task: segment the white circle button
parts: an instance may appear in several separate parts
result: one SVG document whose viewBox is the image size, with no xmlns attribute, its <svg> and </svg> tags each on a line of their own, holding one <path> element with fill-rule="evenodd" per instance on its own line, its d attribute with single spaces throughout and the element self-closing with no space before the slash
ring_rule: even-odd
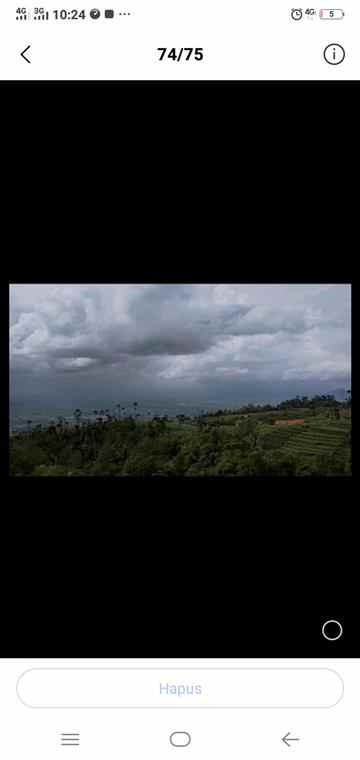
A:
<svg viewBox="0 0 360 760">
<path fill-rule="evenodd" d="M 329 641 L 336 641 L 342 636 L 343 632 L 343 628 L 340 622 L 336 620 L 328 620 L 323 624 L 322 629 L 322 636 Z"/>
</svg>

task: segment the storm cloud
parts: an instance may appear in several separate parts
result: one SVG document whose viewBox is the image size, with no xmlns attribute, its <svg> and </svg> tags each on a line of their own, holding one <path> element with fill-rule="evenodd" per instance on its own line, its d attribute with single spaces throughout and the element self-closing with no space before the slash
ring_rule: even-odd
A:
<svg viewBox="0 0 360 760">
<path fill-rule="evenodd" d="M 120 392 L 128 398 L 135 392 L 140 399 L 176 394 L 177 398 L 225 399 L 229 398 L 269 400 L 298 392 L 327 392 L 340 387 L 349 387 L 351 371 L 350 300 L 350 285 L 291 284 L 287 285 L 205 285 L 174 284 L 164 285 L 86 284 L 82 285 L 14 284 L 10 286 L 10 395 L 19 397 L 35 392 L 56 398 L 70 394 L 77 397 L 82 391 L 92 397 L 116 397 Z"/>
</svg>

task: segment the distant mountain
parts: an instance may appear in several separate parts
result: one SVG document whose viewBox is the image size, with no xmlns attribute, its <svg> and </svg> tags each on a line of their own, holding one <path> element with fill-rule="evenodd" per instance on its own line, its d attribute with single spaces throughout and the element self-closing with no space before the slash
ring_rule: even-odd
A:
<svg viewBox="0 0 360 760">
<path fill-rule="evenodd" d="M 331 395 L 335 396 L 336 400 L 340 401 L 344 401 L 346 398 L 346 392 L 347 388 L 337 388 L 330 392 L 330 396 Z"/>
</svg>

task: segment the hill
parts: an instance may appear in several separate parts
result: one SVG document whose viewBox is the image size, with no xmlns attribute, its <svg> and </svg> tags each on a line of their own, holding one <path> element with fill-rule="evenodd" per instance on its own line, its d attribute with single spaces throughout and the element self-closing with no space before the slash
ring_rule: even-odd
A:
<svg viewBox="0 0 360 760">
<path fill-rule="evenodd" d="M 174 420 L 158 416 L 144 422 L 131 416 L 120 420 L 109 415 L 83 424 L 77 410 L 76 424 L 72 426 L 60 419 L 58 424 L 12 435 L 10 439 L 10 475 L 15 476 L 138 476 L 142 477 L 241 476 L 304 476 L 351 475 L 351 409 L 349 403 L 331 402 L 328 397 L 317 397 L 318 401 L 284 402 L 276 407 L 245 407 L 237 411 L 223 410 L 196 417 L 179 416 Z M 300 424 L 279 424 L 288 421 Z"/>
</svg>

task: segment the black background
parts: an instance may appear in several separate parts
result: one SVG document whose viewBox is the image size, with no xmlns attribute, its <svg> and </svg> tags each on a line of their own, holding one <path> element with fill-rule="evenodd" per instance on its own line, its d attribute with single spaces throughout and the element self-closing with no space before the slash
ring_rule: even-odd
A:
<svg viewBox="0 0 360 760">
<path fill-rule="evenodd" d="M 340 531 L 329 529 L 329 520 L 320 506 L 318 516 L 324 518 L 317 531 L 308 509 L 289 503 L 298 531 L 279 511 L 271 517 L 255 509 L 254 520 L 247 519 L 246 508 L 226 506 L 225 500 L 232 500 L 238 488 L 209 487 L 203 482 L 196 489 L 192 480 L 186 490 L 179 485 L 168 489 L 168 499 L 154 486 L 140 487 L 137 482 L 127 483 L 119 498 L 120 485 L 101 479 L 88 488 L 78 481 L 69 487 L 64 481 L 20 489 L 27 502 L 27 515 L 19 516 L 12 535 L 15 552 L 2 556 L 3 597 L 2 656 L 23 657 L 306 657 L 359 656 L 353 563 L 340 564 L 340 551 L 345 549 Z M 327 642 L 320 633 L 324 621 L 335 618 L 342 622 L 345 634 L 336 642 Z M 265 492 L 274 494 L 274 486 L 256 484 L 244 489 L 244 499 L 255 489 L 258 497 Z M 221 500 L 221 514 L 205 504 L 210 495 Z M 98 508 L 92 511 L 86 505 L 91 489 Z M 19 499 L 20 490 L 12 486 L 12 492 Z M 45 494 L 45 504 L 34 506 Z M 345 495 L 342 483 L 336 493 Z M 135 498 L 143 502 L 141 506 L 135 505 Z"/>
<path fill-rule="evenodd" d="M 4 170 L 4 219 L 10 235 L 3 238 L 7 267 L 3 274 L 2 319 L 3 357 L 8 357 L 8 282 L 351 282 L 351 220 L 358 217 L 346 169 L 354 166 L 351 136 L 356 127 L 356 99 L 344 98 L 352 89 L 313 86 L 305 90 L 299 86 L 227 88 L 180 88 L 132 88 L 79 88 L 14 88 L 17 106 L 4 99 L 4 163 L 9 157 L 9 171 Z M 0 519 L 2 602 L 1 655 L 7 657 L 286 657 L 358 656 L 356 542 L 357 529 L 353 509 L 353 478 L 300 481 L 166 481 L 57 480 L 7 479 L 8 387 L 3 373 L 1 466 L 4 497 Z M 344 625 L 344 636 L 333 644 L 322 639 L 321 626 L 327 618 L 338 618 Z"/>
<path fill-rule="evenodd" d="M 3 599 L 2 656 L 21 657 L 357 657 L 359 652 L 356 612 L 356 532 L 351 511 L 353 478 L 319 479 L 215 479 L 156 480 L 125 479 L 120 482 L 108 478 L 82 479 L 9 479 L 7 505 L 2 518 L 2 561 Z M 320 631 L 327 619 L 339 619 L 345 632 L 337 642 L 327 642 Z"/>
</svg>

